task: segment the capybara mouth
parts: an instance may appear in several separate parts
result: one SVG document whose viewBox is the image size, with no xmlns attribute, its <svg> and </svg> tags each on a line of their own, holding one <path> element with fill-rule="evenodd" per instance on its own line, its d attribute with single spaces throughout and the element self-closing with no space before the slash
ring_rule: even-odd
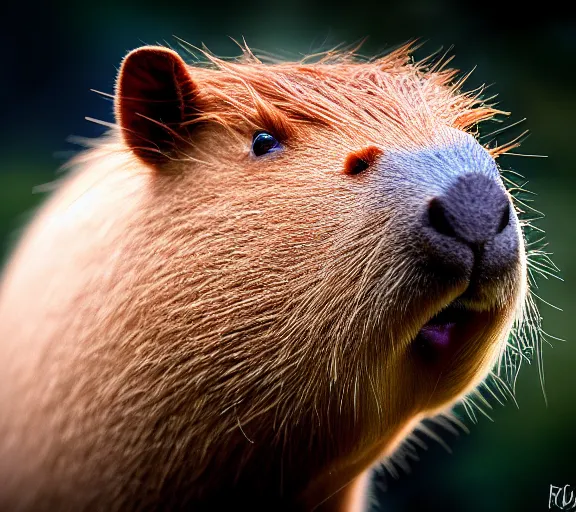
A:
<svg viewBox="0 0 576 512">
<path fill-rule="evenodd" d="M 459 299 L 456 299 L 430 319 L 420 330 L 414 340 L 414 344 L 423 358 L 432 362 L 442 359 L 455 352 L 474 340 L 478 340 L 478 336 L 484 330 L 489 321 L 490 313 L 486 311 L 480 312 L 466 308 Z"/>
</svg>

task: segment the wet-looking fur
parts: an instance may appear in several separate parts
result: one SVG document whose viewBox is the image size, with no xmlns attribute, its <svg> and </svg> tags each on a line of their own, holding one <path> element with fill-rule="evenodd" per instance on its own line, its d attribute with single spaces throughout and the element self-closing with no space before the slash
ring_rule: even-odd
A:
<svg viewBox="0 0 576 512">
<path fill-rule="evenodd" d="M 128 54 L 120 71 L 115 98 L 117 126 L 73 162 L 73 169 L 32 221 L 5 270 L 0 287 L 0 351 L 5 364 L 0 379 L 0 504 L 7 510 L 215 510 L 227 504 L 265 510 L 359 507 L 363 499 L 359 485 L 372 465 L 390 456 L 423 418 L 447 413 L 452 405 L 474 390 L 499 362 L 509 371 L 531 341 L 509 342 L 511 330 L 531 311 L 521 222 L 511 213 L 520 240 L 518 262 L 463 303 L 478 316 L 464 341 L 440 364 L 430 364 L 419 356 L 413 342 L 420 328 L 442 308 L 467 292 L 470 276 L 435 275 L 423 259 L 427 244 L 415 231 L 423 207 L 459 172 L 482 172 L 501 183 L 494 159 L 511 146 L 483 148 L 475 138 L 478 123 L 499 114 L 476 94 L 462 93 L 454 71 L 432 60 L 415 63 L 408 45 L 377 59 L 362 60 L 350 52 L 331 52 L 295 63 L 263 63 L 248 50 L 240 61 L 224 61 L 206 53 L 207 63 L 189 65 L 167 48 L 147 47 Z M 283 149 L 258 158 L 251 153 L 252 136 L 258 129 L 274 134 Z M 507 375 L 493 374 L 504 387 Z M 361 159 L 363 172 L 352 171 Z"/>
</svg>

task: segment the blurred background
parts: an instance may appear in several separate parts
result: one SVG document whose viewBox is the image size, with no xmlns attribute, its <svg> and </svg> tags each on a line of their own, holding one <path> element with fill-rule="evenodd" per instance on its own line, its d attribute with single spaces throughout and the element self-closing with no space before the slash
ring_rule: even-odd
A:
<svg viewBox="0 0 576 512">
<path fill-rule="evenodd" d="M 89 89 L 112 93 L 117 67 L 126 52 L 140 45 L 161 42 L 177 45 L 174 34 L 197 46 L 203 44 L 220 56 L 238 56 L 239 50 L 228 36 L 245 39 L 252 48 L 294 57 L 345 42 L 353 43 L 369 35 L 361 53 L 371 55 L 419 36 L 426 44 L 416 57 L 453 45 L 454 66 L 466 72 L 475 67 L 467 88 L 490 83 L 489 94 L 498 93 L 499 107 L 512 113 L 511 121 L 527 120 L 498 137 L 503 143 L 528 128 L 531 132 L 518 152 L 547 158 L 513 156 L 501 158 L 501 164 L 527 177 L 529 189 L 537 193 L 533 205 L 546 215 L 537 224 L 546 231 L 554 262 L 560 267 L 563 280 L 540 279 L 539 296 L 565 311 L 540 303 L 544 330 L 564 340 L 543 346 L 546 404 L 535 364 L 523 366 L 517 385 L 517 406 L 510 400 L 503 407 L 492 399 L 491 421 L 480 414 L 475 425 L 462 408 L 457 411 L 470 428 L 470 434 L 440 434 L 453 453 L 430 440 L 428 451 L 419 450 L 420 461 L 412 463 L 410 473 L 400 472 L 398 478 L 378 476 L 375 510 L 401 512 L 431 510 L 454 511 L 547 511 L 550 485 L 576 487 L 576 345 L 572 335 L 576 314 L 576 232 L 575 228 L 576 178 L 574 152 L 576 148 L 576 19 L 565 9 L 550 2 L 533 8 L 528 2 L 508 14 L 502 4 L 415 0 L 321 4 L 312 0 L 280 2 L 222 0 L 216 3 L 195 1 L 103 0 L 82 3 L 59 0 L 41 3 L 34 0 L 3 5 L 0 36 L 3 60 L 0 73 L 0 244 L 3 259 L 35 206 L 45 198 L 32 188 L 51 180 L 60 166 L 80 148 L 66 141 L 71 136 L 96 137 L 105 129 L 85 120 L 85 116 L 113 122 L 112 104 Z"/>
</svg>

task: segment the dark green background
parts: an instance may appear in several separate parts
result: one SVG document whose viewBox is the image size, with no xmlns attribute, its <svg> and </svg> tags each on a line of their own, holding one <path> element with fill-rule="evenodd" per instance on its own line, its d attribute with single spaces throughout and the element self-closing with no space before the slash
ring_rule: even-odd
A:
<svg viewBox="0 0 576 512">
<path fill-rule="evenodd" d="M 574 216 L 576 179 L 574 171 L 576 100 L 574 83 L 576 59 L 576 20 L 564 9 L 549 2 L 533 6 L 526 3 L 507 13 L 502 3 L 404 1 L 373 4 L 358 1 L 345 4 L 321 4 L 310 0 L 285 3 L 139 1 L 129 0 L 75 3 L 58 0 L 50 4 L 18 2 L 2 7 L 0 39 L 3 59 L 0 73 L 0 234 L 4 254 L 16 231 L 43 196 L 31 193 L 33 186 L 50 181 L 58 167 L 78 148 L 66 142 L 69 135 L 96 136 L 104 129 L 84 120 L 84 115 L 112 122 L 112 104 L 88 90 L 112 91 L 118 63 L 127 51 L 142 44 L 170 41 L 175 34 L 197 45 L 204 43 L 217 54 L 230 56 L 239 52 L 228 37 L 245 38 L 251 47 L 276 53 L 287 49 L 294 55 L 327 48 L 343 41 L 351 43 L 370 35 L 362 53 L 371 54 L 418 36 L 428 42 L 420 55 L 454 44 L 455 66 L 467 71 L 477 66 L 468 87 L 492 83 L 491 92 L 499 92 L 500 107 L 513 113 L 511 120 L 528 119 L 524 124 L 501 137 L 502 142 L 528 128 L 531 134 L 522 146 L 521 153 L 545 155 L 549 158 L 509 157 L 502 163 L 526 176 L 537 195 L 535 206 L 547 215 L 538 225 L 547 231 L 551 251 L 565 281 L 541 280 L 540 296 L 565 310 L 560 312 L 542 304 L 545 331 L 568 341 L 543 347 L 548 401 L 546 406 L 535 365 L 523 367 L 517 387 L 518 408 L 510 401 L 503 407 L 495 403 L 491 422 L 482 417 L 469 434 L 458 437 L 442 434 L 453 451 L 452 456 L 431 441 L 430 447 L 412 467 L 411 475 L 402 474 L 399 480 L 387 478 L 388 492 L 379 494 L 383 511 L 548 511 L 549 484 L 576 486 L 574 425 L 576 421 L 575 387 L 576 349 L 571 335 L 576 313 L 573 284 L 576 277 Z"/>
</svg>

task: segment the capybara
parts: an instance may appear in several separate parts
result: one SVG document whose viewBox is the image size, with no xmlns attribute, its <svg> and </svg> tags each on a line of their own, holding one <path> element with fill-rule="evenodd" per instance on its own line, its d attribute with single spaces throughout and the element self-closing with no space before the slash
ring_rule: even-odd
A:
<svg viewBox="0 0 576 512">
<path fill-rule="evenodd" d="M 443 414 L 478 386 L 511 350 L 510 333 L 525 315 L 528 285 L 524 234 L 495 159 L 511 145 L 484 147 L 478 140 L 478 124 L 501 113 L 475 93 L 461 92 L 462 80 L 440 60 L 413 61 L 409 44 L 375 59 L 360 58 L 352 51 L 335 51 L 296 62 L 264 61 L 247 50 L 239 60 L 218 59 L 207 52 L 203 61 L 189 65 L 170 48 L 148 46 L 131 51 L 122 62 L 114 97 L 116 125 L 71 162 L 70 169 L 27 227 L 4 269 L 0 292 L 0 509 L 9 511 L 272 510 L 362 510 L 368 495 L 366 485 L 369 468 L 389 458 L 424 419 Z"/>
</svg>

